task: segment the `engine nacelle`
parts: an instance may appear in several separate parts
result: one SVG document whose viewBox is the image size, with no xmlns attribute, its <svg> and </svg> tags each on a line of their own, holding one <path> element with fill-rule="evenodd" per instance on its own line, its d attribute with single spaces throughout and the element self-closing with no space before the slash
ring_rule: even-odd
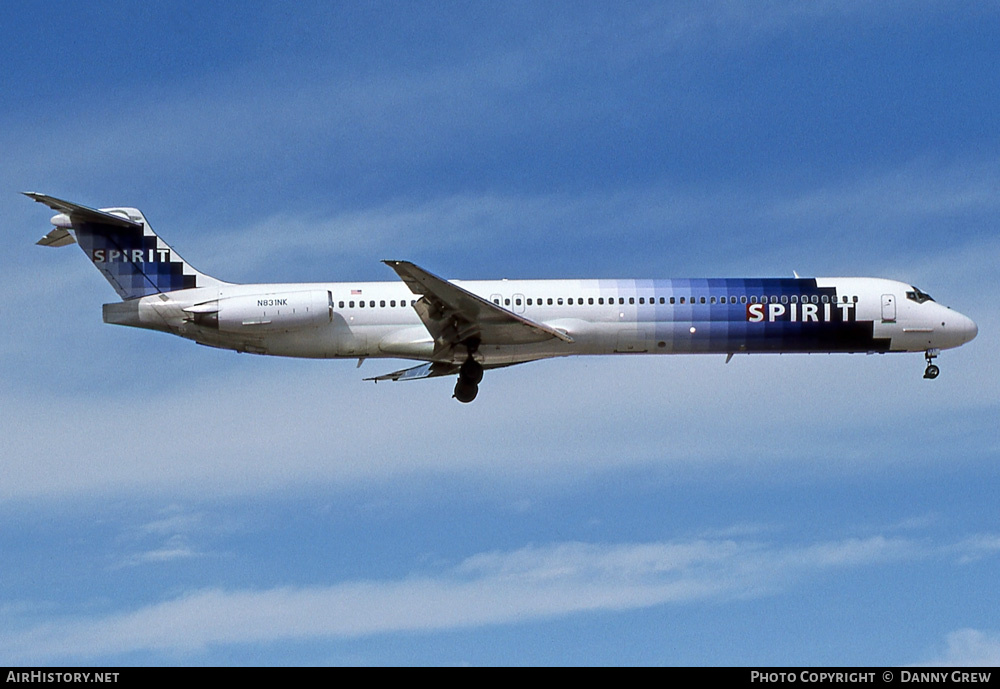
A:
<svg viewBox="0 0 1000 689">
<path fill-rule="evenodd" d="M 296 292 L 272 293 L 222 298 L 186 309 L 196 324 L 232 333 L 283 332 L 324 325 L 333 321 L 332 297 L 328 291 L 312 290 Z"/>
</svg>

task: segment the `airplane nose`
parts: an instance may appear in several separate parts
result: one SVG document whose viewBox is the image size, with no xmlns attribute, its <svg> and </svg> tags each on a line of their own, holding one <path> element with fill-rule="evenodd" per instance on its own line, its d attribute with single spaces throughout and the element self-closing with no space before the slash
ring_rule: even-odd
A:
<svg viewBox="0 0 1000 689">
<path fill-rule="evenodd" d="M 978 326 L 973 320 L 967 317 L 963 316 L 964 321 L 962 325 L 962 329 L 963 343 L 966 343 L 974 339 L 978 333 Z"/>
</svg>

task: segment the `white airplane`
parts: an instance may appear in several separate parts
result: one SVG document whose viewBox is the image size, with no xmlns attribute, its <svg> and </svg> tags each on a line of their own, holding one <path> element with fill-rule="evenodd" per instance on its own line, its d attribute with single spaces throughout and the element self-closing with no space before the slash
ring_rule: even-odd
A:
<svg viewBox="0 0 1000 689">
<path fill-rule="evenodd" d="M 409 380 L 458 374 L 454 397 L 465 404 L 476 398 L 483 371 L 546 358 L 575 355 L 725 353 L 727 363 L 737 353 L 925 352 L 927 379 L 937 378 L 940 369 L 932 362 L 940 350 L 957 347 L 973 339 L 979 330 L 971 319 L 934 301 L 928 294 L 906 283 L 876 278 L 805 278 L 530 280 L 446 281 L 407 261 L 384 261 L 402 281 L 283 284 L 232 284 L 196 271 L 155 234 L 139 209 L 119 207 L 94 209 L 34 192 L 24 194 L 58 212 L 51 220 L 54 227 L 38 244 L 57 247 L 77 242 L 124 301 L 103 306 L 103 319 L 107 323 L 164 331 L 210 346 L 257 354 L 317 358 L 384 358 L 410 359 L 422 364 L 365 380 Z"/>
</svg>

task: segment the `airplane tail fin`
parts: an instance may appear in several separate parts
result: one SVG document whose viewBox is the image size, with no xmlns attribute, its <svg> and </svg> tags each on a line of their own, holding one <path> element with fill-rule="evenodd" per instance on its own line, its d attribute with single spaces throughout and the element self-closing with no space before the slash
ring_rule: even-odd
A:
<svg viewBox="0 0 1000 689">
<path fill-rule="evenodd" d="M 27 196 L 59 213 L 50 220 L 55 228 L 39 241 L 38 245 L 58 247 L 77 242 L 123 300 L 133 299 L 153 294 L 191 288 L 225 284 L 221 281 L 195 270 L 153 232 L 142 213 L 134 208 L 109 208 L 98 210 L 35 192 L 23 192 Z"/>
</svg>

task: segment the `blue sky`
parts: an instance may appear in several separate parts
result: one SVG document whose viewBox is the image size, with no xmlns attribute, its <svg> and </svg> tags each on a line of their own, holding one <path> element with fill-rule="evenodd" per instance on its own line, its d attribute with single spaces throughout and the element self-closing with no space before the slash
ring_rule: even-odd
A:
<svg viewBox="0 0 1000 689">
<path fill-rule="evenodd" d="M 3 307 L 0 406 L 0 662 L 16 664 L 741 664 L 1000 664 L 998 369 L 991 348 L 998 326 L 1000 171 L 999 11 L 984 3 L 831 3 L 339 3 L 255 4 L 14 3 L 0 28 L 0 194 Z M 117 297 L 77 250 L 35 247 L 52 213 L 16 194 L 36 190 L 94 206 L 136 205 L 170 244 L 201 270 L 233 282 L 395 279 L 379 259 L 407 259 L 452 278 L 869 275 L 909 281 L 978 321 L 979 338 L 940 357 L 941 378 L 925 382 L 920 355 L 862 356 L 630 357 L 542 362 L 489 373 L 474 405 L 456 404 L 448 379 L 375 386 L 360 380 L 398 364 L 280 360 L 212 350 L 175 337 L 103 325 L 99 306 Z"/>
</svg>

